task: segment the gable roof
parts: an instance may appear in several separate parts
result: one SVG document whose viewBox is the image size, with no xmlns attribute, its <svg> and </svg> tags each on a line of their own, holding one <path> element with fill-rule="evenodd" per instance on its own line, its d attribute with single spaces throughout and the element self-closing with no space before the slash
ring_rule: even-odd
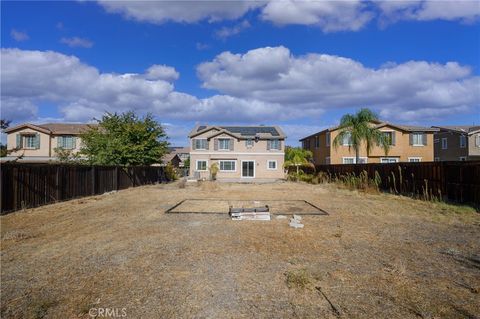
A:
<svg viewBox="0 0 480 319">
<path fill-rule="evenodd" d="M 218 126 L 198 125 L 189 133 L 188 137 L 192 138 L 199 135 L 214 129 L 219 131 L 216 135 L 223 133 L 228 134 L 239 139 L 256 138 L 267 139 L 271 139 L 276 138 L 283 139 L 287 137 L 278 126 Z"/>
<path fill-rule="evenodd" d="M 28 128 L 42 132 L 48 134 L 66 134 L 77 135 L 90 128 L 99 125 L 97 124 L 83 124 L 61 123 L 55 123 L 35 124 L 25 123 L 6 129 L 4 133 L 9 133 L 24 128 Z"/>
<path fill-rule="evenodd" d="M 377 124 L 374 126 L 377 128 L 381 128 L 387 126 L 395 128 L 402 131 L 409 132 L 437 132 L 439 128 L 431 127 L 414 126 L 406 125 L 394 124 L 387 122 L 378 121 L 374 121 L 373 124 Z M 318 132 L 310 135 L 299 140 L 300 141 L 302 141 L 322 133 L 327 132 L 331 132 L 336 130 L 339 129 L 339 126 L 333 126 L 335 127 L 328 128 Z"/>
<path fill-rule="evenodd" d="M 459 133 L 466 133 L 469 135 L 480 131 L 480 126 L 478 125 L 469 126 L 465 125 L 459 125 L 455 126 L 432 126 L 434 127 L 441 130 L 447 131 L 451 131 Z"/>
</svg>

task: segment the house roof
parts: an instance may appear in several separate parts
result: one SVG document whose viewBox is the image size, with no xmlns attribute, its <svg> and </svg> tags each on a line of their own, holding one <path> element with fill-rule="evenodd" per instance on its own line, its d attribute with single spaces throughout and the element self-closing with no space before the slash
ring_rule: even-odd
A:
<svg viewBox="0 0 480 319">
<path fill-rule="evenodd" d="M 467 125 L 456 125 L 452 126 L 433 126 L 436 128 L 441 130 L 452 131 L 460 133 L 463 133 L 472 134 L 476 132 L 480 131 L 480 126 L 478 125 L 469 126 Z"/>
<path fill-rule="evenodd" d="M 403 131 L 410 132 L 434 132 L 438 131 L 438 128 L 431 127 L 415 126 L 396 124 L 391 123 L 387 122 L 377 121 L 372 122 L 374 123 L 376 128 L 381 128 L 387 126 L 393 127 Z M 331 132 L 336 130 L 340 127 L 338 126 L 333 126 L 335 127 L 328 128 L 300 139 L 300 141 L 307 139 L 324 132 Z"/>
<path fill-rule="evenodd" d="M 190 153 L 190 147 L 178 147 L 172 146 L 174 147 L 169 147 L 170 154 L 171 153 L 177 154 L 186 153 Z"/>
<path fill-rule="evenodd" d="M 281 138 L 282 139 L 286 138 L 286 136 L 282 130 L 277 126 L 265 126 L 261 125 L 257 126 L 218 126 L 200 125 L 196 126 L 189 134 L 190 139 L 191 138 L 214 129 L 220 132 L 224 132 L 240 139 L 251 138 L 257 137 L 263 139 Z"/>
<path fill-rule="evenodd" d="M 93 126 L 97 126 L 97 124 L 84 124 L 62 123 L 55 123 L 35 124 L 26 123 L 11 127 L 5 130 L 5 133 L 9 133 L 26 127 L 48 134 L 68 134 L 77 135 Z"/>
</svg>

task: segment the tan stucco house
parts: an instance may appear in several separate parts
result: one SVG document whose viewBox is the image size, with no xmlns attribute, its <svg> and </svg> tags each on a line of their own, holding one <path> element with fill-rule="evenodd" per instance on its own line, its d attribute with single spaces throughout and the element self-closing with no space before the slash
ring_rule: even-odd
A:
<svg viewBox="0 0 480 319">
<path fill-rule="evenodd" d="M 8 160 L 17 160 L 21 162 L 47 162 L 56 160 L 55 148 L 62 148 L 66 150 L 71 150 L 74 154 L 80 150 L 81 142 L 79 136 L 82 131 L 86 130 L 94 124 L 74 124 L 58 123 L 36 124 L 25 123 L 4 130 L 7 135 L 7 150 L 10 151 L 8 156 L 2 159 L 3 161 Z"/>
<path fill-rule="evenodd" d="M 244 182 L 277 180 L 285 177 L 283 168 L 284 160 L 285 141 L 286 137 L 282 130 L 277 126 L 217 126 L 201 125 L 194 128 L 188 135 L 191 147 L 190 156 L 190 177 L 197 179 L 211 179 L 210 171 L 213 164 L 217 164 L 219 169 L 216 178 L 221 181 L 244 181 Z"/>
<path fill-rule="evenodd" d="M 382 163 L 405 162 L 416 162 L 433 161 L 434 157 L 433 144 L 433 133 L 439 129 L 426 127 L 399 125 L 380 121 L 371 123 L 385 134 L 387 134 L 391 143 L 388 155 L 385 155 L 385 151 L 380 146 L 374 146 L 367 156 L 366 147 L 362 147 L 360 151 L 360 163 Z M 356 162 L 355 151 L 349 145 L 348 135 L 336 149 L 332 143 L 339 132 L 338 127 L 333 127 L 300 139 L 303 148 L 312 151 L 314 163 L 318 165 L 325 164 L 352 164 Z"/>
<path fill-rule="evenodd" d="M 480 126 L 463 126 L 435 126 L 439 131 L 434 134 L 434 159 L 437 161 L 459 161 L 480 160 Z"/>
</svg>

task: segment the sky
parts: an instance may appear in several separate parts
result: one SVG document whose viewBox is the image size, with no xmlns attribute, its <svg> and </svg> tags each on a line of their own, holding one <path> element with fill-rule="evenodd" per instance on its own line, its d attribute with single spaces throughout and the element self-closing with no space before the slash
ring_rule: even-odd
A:
<svg viewBox="0 0 480 319">
<path fill-rule="evenodd" d="M 151 113 L 166 128 L 171 145 L 188 145 L 187 134 L 197 124 L 260 125 L 280 125 L 288 136 L 287 145 L 298 145 L 298 139 L 339 123 L 341 116 L 367 107 L 375 111 L 381 119 L 393 123 L 429 126 L 436 125 L 480 124 L 480 1 L 322 1 L 267 0 L 263 1 L 33 1 L 1 1 L 1 117 L 12 121 L 13 125 L 25 122 L 38 123 L 57 122 L 84 123 L 98 119 L 106 112 L 122 112 L 133 110 L 141 115 Z"/>
</svg>

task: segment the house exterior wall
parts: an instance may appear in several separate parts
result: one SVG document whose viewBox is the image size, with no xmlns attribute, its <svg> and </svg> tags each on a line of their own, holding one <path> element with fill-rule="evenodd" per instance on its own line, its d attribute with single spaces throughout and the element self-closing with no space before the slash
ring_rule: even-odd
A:
<svg viewBox="0 0 480 319">
<path fill-rule="evenodd" d="M 208 142 L 208 150 L 203 150 L 195 149 L 193 144 L 195 139 L 208 138 L 212 135 L 214 131 L 210 130 L 191 139 L 190 166 L 190 176 L 196 176 L 202 179 L 211 179 L 210 168 L 213 163 L 217 163 L 220 169 L 219 161 L 224 160 L 235 161 L 235 171 L 218 171 L 217 176 L 217 180 L 230 180 L 234 181 L 243 180 L 245 181 L 263 179 L 269 180 L 282 179 L 285 177 L 283 165 L 284 163 L 284 157 L 285 141 L 281 139 L 281 150 L 267 150 L 267 140 L 254 140 L 252 147 L 246 147 L 246 139 L 238 139 L 227 134 L 221 134 L 211 138 Z M 214 139 L 229 138 L 233 143 L 233 150 L 215 150 Z M 246 177 L 242 177 L 242 161 L 254 161 L 254 178 Z M 207 160 L 207 169 L 204 171 L 197 171 L 197 160 Z M 276 169 L 268 169 L 268 161 L 276 161 Z"/>
<path fill-rule="evenodd" d="M 55 157 L 56 155 L 55 149 L 58 144 L 58 136 L 68 136 L 66 135 L 53 135 L 42 132 L 29 128 L 24 128 L 8 133 L 7 138 L 7 149 L 11 150 L 16 148 L 16 140 L 18 134 L 24 135 L 35 134 L 39 134 L 40 138 L 40 145 L 38 149 L 29 149 L 24 146 L 23 148 L 10 153 L 10 156 L 42 157 Z M 76 137 L 76 147 L 71 151 L 75 153 L 79 151 L 81 146 L 81 139 L 78 137 Z"/>
<path fill-rule="evenodd" d="M 434 157 L 441 161 L 457 161 L 461 158 L 465 158 L 465 160 L 480 160 L 480 147 L 475 146 L 475 136 L 480 133 L 472 134 L 468 137 L 465 133 L 467 140 L 466 146 L 462 148 L 460 146 L 460 139 L 461 133 L 453 131 L 448 131 L 444 130 L 446 131 L 441 131 L 435 134 Z M 445 149 L 442 148 L 442 139 L 447 139 L 447 148 Z"/>
<path fill-rule="evenodd" d="M 368 157 L 365 144 L 360 149 L 359 156 L 366 159 L 368 163 L 380 163 L 382 157 L 389 157 L 398 158 L 398 162 L 408 162 L 410 158 L 419 158 L 421 162 L 434 160 L 433 143 L 433 132 L 424 132 L 427 138 L 425 146 L 418 146 L 410 145 L 410 132 L 406 132 L 393 127 L 386 126 L 379 129 L 380 131 L 391 132 L 395 132 L 395 145 L 391 145 L 387 156 L 381 147 L 374 145 Z M 315 165 L 326 164 L 329 157 L 329 164 L 343 164 L 343 157 L 355 157 L 355 151 L 347 146 L 341 145 L 334 147 L 333 142 L 336 137 L 339 133 L 339 130 L 329 131 L 330 135 L 330 146 L 326 146 L 326 139 L 327 131 L 320 132 L 318 135 L 320 139 L 320 147 L 315 148 L 315 140 L 314 136 L 310 137 L 310 147 L 306 149 L 313 151 Z"/>
</svg>

